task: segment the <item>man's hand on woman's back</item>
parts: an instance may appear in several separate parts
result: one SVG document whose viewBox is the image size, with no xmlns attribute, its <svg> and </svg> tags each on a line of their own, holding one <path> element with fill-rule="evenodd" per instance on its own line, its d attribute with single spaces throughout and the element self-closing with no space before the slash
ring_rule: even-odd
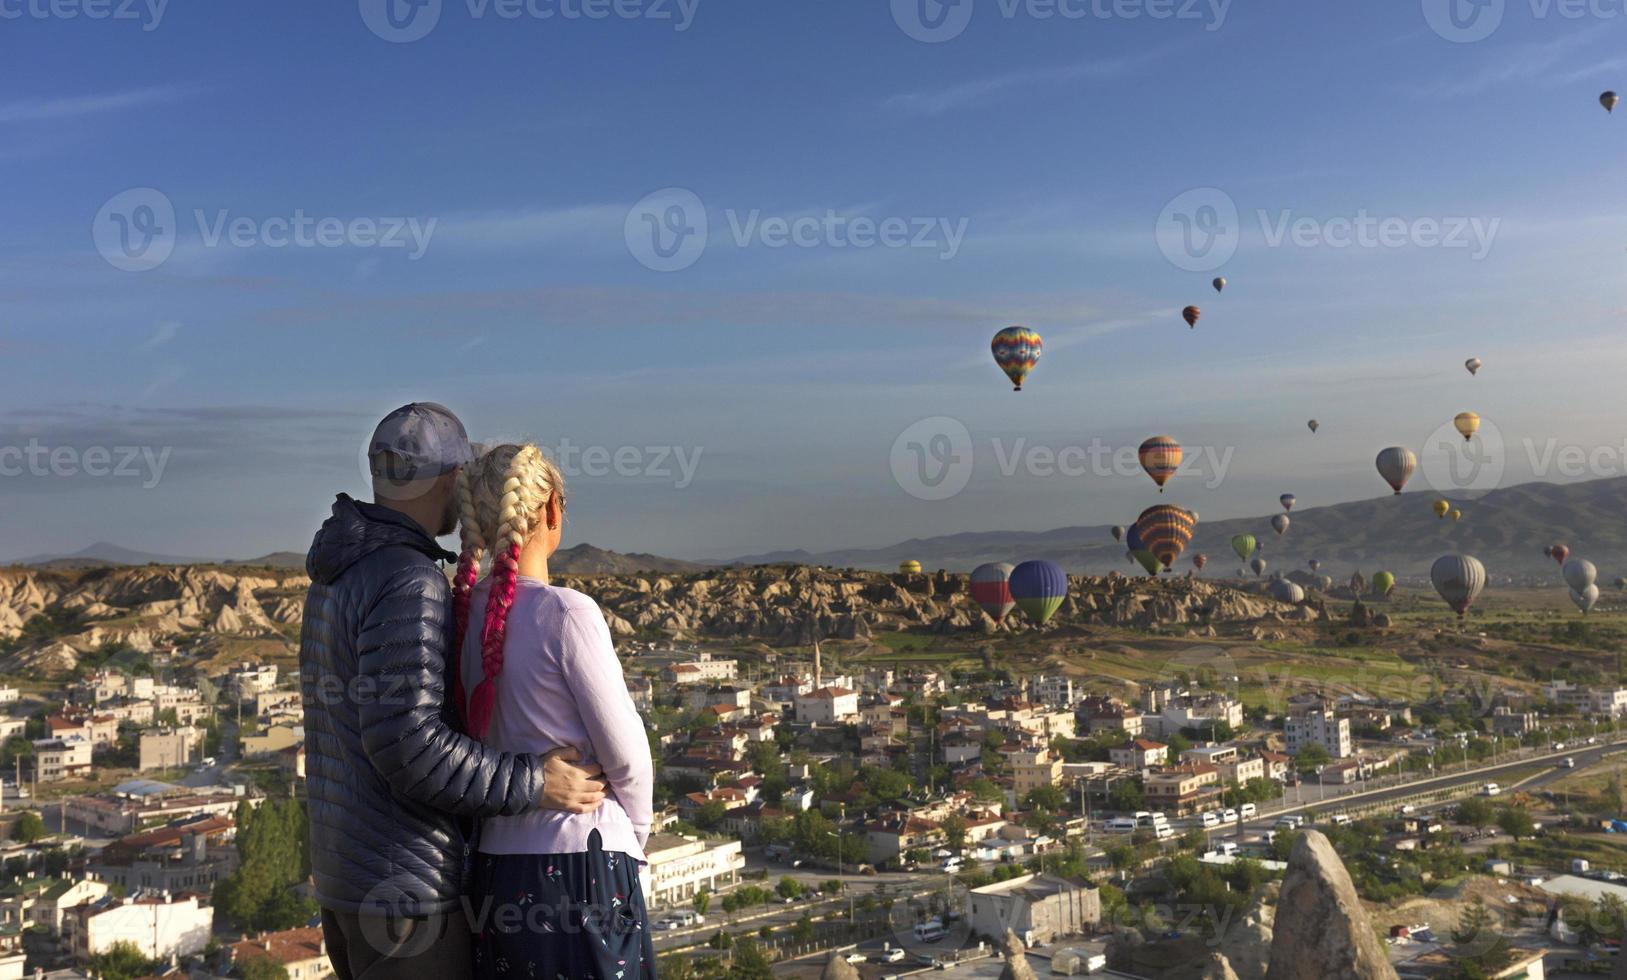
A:
<svg viewBox="0 0 1627 980">
<path fill-rule="evenodd" d="M 598 808 L 606 798 L 606 787 L 600 766 L 596 764 L 579 765 L 580 754 L 574 747 L 553 750 L 545 756 L 544 785 L 540 800 L 541 808 L 588 814 Z"/>
</svg>

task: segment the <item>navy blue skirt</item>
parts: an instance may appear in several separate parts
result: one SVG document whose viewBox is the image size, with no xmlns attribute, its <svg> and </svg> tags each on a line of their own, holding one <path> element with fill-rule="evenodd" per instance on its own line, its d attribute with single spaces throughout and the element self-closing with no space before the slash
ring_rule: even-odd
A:
<svg viewBox="0 0 1627 980">
<path fill-rule="evenodd" d="M 639 862 L 621 852 L 605 852 L 597 829 L 590 836 L 590 851 L 564 854 L 477 854 L 472 887 L 474 926 L 474 974 L 477 980 L 644 980 L 656 977 L 654 948 L 638 872 Z"/>
</svg>

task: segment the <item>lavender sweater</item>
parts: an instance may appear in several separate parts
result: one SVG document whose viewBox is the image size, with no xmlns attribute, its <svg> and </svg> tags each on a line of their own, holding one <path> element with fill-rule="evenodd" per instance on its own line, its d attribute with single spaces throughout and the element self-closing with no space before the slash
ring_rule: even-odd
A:
<svg viewBox="0 0 1627 980">
<path fill-rule="evenodd" d="M 478 849 L 487 854 L 524 854 L 585 852 L 591 830 L 599 829 L 605 851 L 621 851 L 641 861 L 652 821 L 653 766 L 644 724 L 632 701 L 605 621 L 597 604 L 584 594 L 520 576 L 507 626 L 503 668 L 497 679 L 495 709 L 485 742 L 505 752 L 543 753 L 566 746 L 578 748 L 583 760 L 597 762 L 605 771 L 611 793 L 602 806 L 589 815 L 543 810 L 483 820 Z M 472 693 L 483 676 L 479 635 L 489 590 L 489 579 L 478 583 L 471 597 L 469 627 L 459 661 L 466 692 Z"/>
</svg>

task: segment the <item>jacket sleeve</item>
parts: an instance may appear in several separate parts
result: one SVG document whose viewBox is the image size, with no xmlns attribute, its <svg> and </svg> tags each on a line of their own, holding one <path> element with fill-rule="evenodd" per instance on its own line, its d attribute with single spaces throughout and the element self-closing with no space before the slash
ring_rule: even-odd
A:
<svg viewBox="0 0 1627 980">
<path fill-rule="evenodd" d="M 535 755 L 499 752 L 450 728 L 444 720 L 446 654 L 451 634 L 450 586 L 443 574 L 431 564 L 411 564 L 391 573 L 363 622 L 358 637 L 357 700 L 363 751 L 398 794 L 448 813 L 470 817 L 517 814 L 537 807 L 542 785 L 543 759 Z"/>
</svg>

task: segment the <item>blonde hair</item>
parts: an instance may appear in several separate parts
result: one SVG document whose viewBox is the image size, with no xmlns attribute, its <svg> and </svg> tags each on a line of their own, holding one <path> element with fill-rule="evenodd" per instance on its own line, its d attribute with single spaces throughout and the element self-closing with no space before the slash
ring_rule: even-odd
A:
<svg viewBox="0 0 1627 980">
<path fill-rule="evenodd" d="M 464 467 L 457 484 L 462 550 L 454 585 L 454 607 L 457 648 L 460 652 L 468 629 L 471 596 L 482 559 L 489 551 L 491 558 L 490 587 L 481 633 L 482 680 L 467 700 L 464 693 L 460 670 L 454 680 L 457 703 L 471 735 L 484 738 L 495 703 L 495 678 L 501 673 L 507 620 L 515 596 L 519 553 L 542 522 L 546 503 L 557 499 L 560 512 L 564 506 L 564 480 L 556 465 L 534 444 L 504 444 L 492 448 Z"/>
</svg>

